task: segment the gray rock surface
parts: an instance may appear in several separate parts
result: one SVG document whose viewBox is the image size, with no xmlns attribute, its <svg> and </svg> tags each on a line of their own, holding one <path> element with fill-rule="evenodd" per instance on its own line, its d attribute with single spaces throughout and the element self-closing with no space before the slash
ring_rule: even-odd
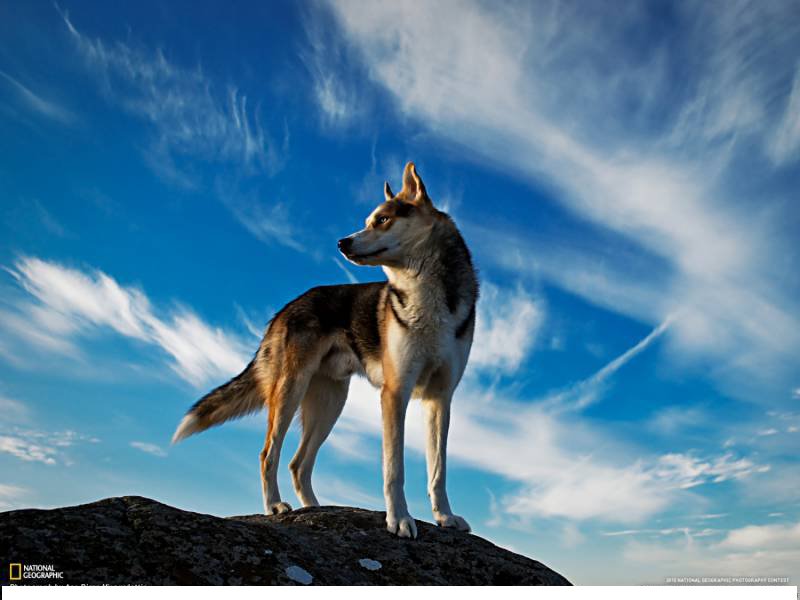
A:
<svg viewBox="0 0 800 600">
<path fill-rule="evenodd" d="M 569 585 L 567 579 L 540 563 L 494 545 L 479 537 L 417 521 L 419 536 L 416 540 L 398 539 L 384 530 L 384 513 L 345 507 L 326 507 L 302 509 L 276 516 L 253 515 L 224 518 L 183 511 L 146 498 L 129 496 L 102 500 L 91 504 L 51 510 L 26 509 L 0 513 L 0 584 L 9 585 L 8 563 L 53 565 L 54 570 L 63 572 L 63 579 L 37 581 L 52 584 L 243 584 L 338 585 L 342 584 Z M 364 568 L 363 558 L 380 564 L 380 568 Z"/>
</svg>

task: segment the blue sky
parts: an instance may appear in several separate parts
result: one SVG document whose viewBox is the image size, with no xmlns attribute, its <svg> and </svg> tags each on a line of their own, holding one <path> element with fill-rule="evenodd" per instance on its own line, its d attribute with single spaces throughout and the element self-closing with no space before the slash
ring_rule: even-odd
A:
<svg viewBox="0 0 800 600">
<path fill-rule="evenodd" d="M 450 450 L 450 499 L 480 535 L 543 561 L 578 583 L 640 583 L 677 575 L 789 575 L 797 581 L 800 558 L 800 208 L 800 23 L 794 3 L 640 3 L 612 8 L 578 3 L 359 3 L 329 2 L 242 5 L 182 3 L 112 6 L 88 2 L 33 2 L 0 5 L 0 369 L 0 507 L 57 506 L 123 494 L 146 495 L 183 508 L 225 515 L 260 511 L 257 459 L 264 433 L 264 415 L 231 423 L 170 448 L 168 440 L 187 406 L 245 365 L 273 311 L 312 285 L 382 279 L 380 270 L 343 264 L 335 240 L 356 230 L 381 197 L 384 179 L 397 187 L 405 161 L 415 160 L 435 203 L 454 215 L 479 265 L 483 291 L 470 366 L 455 401 Z M 353 382 L 347 408 L 318 461 L 314 487 L 323 501 L 382 508 L 378 395 L 361 380 Z M 407 493 L 413 515 L 428 520 L 420 414 L 413 405 L 408 418 Z M 284 468 L 282 493 L 296 505 Z"/>
</svg>

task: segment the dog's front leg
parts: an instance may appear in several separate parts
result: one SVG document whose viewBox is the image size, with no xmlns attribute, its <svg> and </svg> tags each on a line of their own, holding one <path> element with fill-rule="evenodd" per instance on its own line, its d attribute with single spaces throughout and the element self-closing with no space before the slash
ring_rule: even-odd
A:
<svg viewBox="0 0 800 600">
<path fill-rule="evenodd" d="M 409 401 L 410 393 L 384 385 L 381 392 L 381 399 L 383 426 L 383 465 L 384 491 L 387 513 L 386 518 L 387 530 L 401 537 L 417 538 L 417 531 L 415 522 L 408 511 L 404 490 L 404 426 L 406 410 Z"/>
<path fill-rule="evenodd" d="M 451 396 L 444 397 L 426 398 L 423 402 L 425 413 L 427 433 L 426 458 L 428 477 L 428 492 L 430 499 L 434 518 L 440 526 L 455 528 L 464 531 L 470 531 L 470 526 L 464 518 L 453 514 L 449 501 L 446 489 L 446 462 L 447 438 L 449 429 Z"/>
</svg>

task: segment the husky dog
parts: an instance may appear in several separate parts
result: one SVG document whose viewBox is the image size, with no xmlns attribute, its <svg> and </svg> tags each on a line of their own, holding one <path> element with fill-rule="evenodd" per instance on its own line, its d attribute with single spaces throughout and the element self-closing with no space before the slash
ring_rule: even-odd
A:
<svg viewBox="0 0 800 600">
<path fill-rule="evenodd" d="M 241 374 L 204 396 L 187 413 L 174 435 L 172 443 L 226 421 L 267 408 L 269 413 L 265 445 L 259 456 L 265 513 L 276 514 L 292 510 L 279 494 L 277 474 L 282 443 L 295 413 L 300 408 L 303 437 L 289 466 L 295 490 L 303 506 L 319 505 L 311 484 L 312 469 L 318 452 L 344 407 L 352 374 L 365 375 L 380 392 L 383 428 L 383 469 L 387 530 L 401 537 L 416 537 L 416 523 L 409 513 L 404 493 L 404 421 L 410 397 L 421 399 L 426 413 L 428 490 L 434 518 L 439 525 L 469 531 L 467 521 L 452 512 L 446 490 L 446 448 L 452 395 L 464 372 L 473 339 L 478 283 L 469 251 L 452 219 L 434 206 L 412 162 L 404 168 L 402 191 L 394 195 L 387 182 L 384 187 L 385 200 L 370 214 L 363 229 L 338 241 L 339 250 L 354 265 L 381 265 L 389 281 L 372 283 L 315 287 L 291 302 L 274 316 L 252 361 Z"/>
</svg>

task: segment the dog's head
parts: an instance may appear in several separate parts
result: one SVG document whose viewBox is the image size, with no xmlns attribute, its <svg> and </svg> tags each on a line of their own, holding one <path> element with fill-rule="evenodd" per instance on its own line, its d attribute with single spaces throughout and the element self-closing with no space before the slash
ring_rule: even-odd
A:
<svg viewBox="0 0 800 600">
<path fill-rule="evenodd" d="M 409 161 L 404 170 L 402 191 L 394 195 L 387 181 L 384 187 L 385 201 L 376 207 L 366 220 L 365 228 L 338 241 L 338 248 L 348 260 L 359 265 L 405 266 L 413 255 L 416 248 L 428 238 L 434 223 L 436 211 L 417 172 L 414 164 Z"/>
</svg>

